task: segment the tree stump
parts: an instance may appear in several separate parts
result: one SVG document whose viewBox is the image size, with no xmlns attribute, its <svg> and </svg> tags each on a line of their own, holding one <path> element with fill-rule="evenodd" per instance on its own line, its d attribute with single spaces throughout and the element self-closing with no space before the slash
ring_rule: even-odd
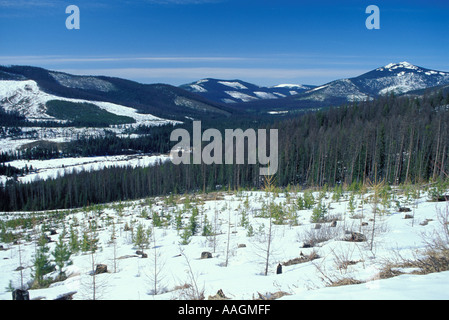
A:
<svg viewBox="0 0 449 320">
<path fill-rule="evenodd" d="M 282 265 L 280 264 L 279 263 L 276 270 L 276 274 L 282 274 Z"/>
<path fill-rule="evenodd" d="M 100 274 L 107 273 L 107 265 L 102 264 L 98 264 L 96 267 L 95 274 L 96 275 Z"/>
<path fill-rule="evenodd" d="M 201 255 L 201 259 L 208 259 L 212 258 L 212 254 L 209 252 L 202 252 Z"/>
<path fill-rule="evenodd" d="M 30 293 L 26 290 L 17 289 L 12 292 L 12 299 L 15 300 L 30 300 L 29 294 Z"/>
</svg>

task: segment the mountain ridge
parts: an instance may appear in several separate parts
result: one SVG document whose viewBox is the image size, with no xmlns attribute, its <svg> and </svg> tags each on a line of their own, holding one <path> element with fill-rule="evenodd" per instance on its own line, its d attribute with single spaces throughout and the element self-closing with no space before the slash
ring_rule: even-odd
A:
<svg viewBox="0 0 449 320">
<path fill-rule="evenodd" d="M 387 94 L 423 94 L 427 91 L 440 89 L 446 91 L 449 84 L 449 72 L 433 70 L 417 66 L 405 61 L 397 63 L 391 63 L 351 78 L 338 79 L 319 86 L 296 84 L 281 84 L 270 87 L 265 87 L 236 79 L 231 80 L 207 78 L 177 87 L 162 83 L 144 84 L 120 78 L 101 76 L 81 76 L 29 66 L 0 66 L 0 99 L 0 106 L 7 111 L 19 110 L 22 115 L 32 112 L 32 117 L 37 118 L 39 113 L 46 120 L 53 118 L 45 113 L 46 109 L 45 103 L 50 99 L 93 104 L 110 111 L 122 108 L 118 115 L 142 119 L 146 115 L 150 118 L 177 121 L 228 118 L 234 116 L 250 116 L 256 114 L 282 114 L 307 111 L 372 99 Z M 22 84 L 11 92 L 7 91 L 8 81 L 15 81 Z M 34 81 L 23 88 L 24 81 Z M 129 108 L 134 110 L 130 115 Z"/>
<path fill-rule="evenodd" d="M 230 80 L 210 78 L 205 78 L 194 82 L 182 85 L 179 87 L 186 90 L 200 95 L 212 101 L 229 104 L 262 100 L 271 100 L 283 98 L 301 93 L 314 88 L 315 86 L 299 84 L 281 84 L 270 87 L 261 86 L 241 80 L 237 79 Z"/>
<path fill-rule="evenodd" d="M 399 63 L 390 63 L 382 67 L 377 68 L 355 77 L 335 80 L 296 95 L 277 100 L 275 103 L 267 103 L 267 101 L 261 101 L 242 103 L 235 106 L 248 111 L 256 112 L 285 111 L 295 112 L 319 108 L 342 105 L 359 101 L 370 100 L 383 95 L 392 94 L 400 95 L 412 92 L 418 94 L 434 88 L 434 90 L 449 84 L 449 72 L 438 71 L 416 66 L 410 63 L 404 61 Z"/>
<path fill-rule="evenodd" d="M 172 120 L 182 121 L 188 118 L 200 119 L 214 117 L 230 117 L 234 111 L 222 104 L 210 101 L 201 96 L 167 84 L 143 84 L 125 79 L 102 76 L 81 76 L 29 66 L 0 66 L 0 81 L 34 81 L 39 89 L 43 93 L 64 99 L 77 99 L 89 101 L 94 103 L 99 102 L 110 103 L 135 109 L 139 114 L 150 114 L 156 117 Z M 9 97 L 0 97 L 3 100 Z"/>
</svg>

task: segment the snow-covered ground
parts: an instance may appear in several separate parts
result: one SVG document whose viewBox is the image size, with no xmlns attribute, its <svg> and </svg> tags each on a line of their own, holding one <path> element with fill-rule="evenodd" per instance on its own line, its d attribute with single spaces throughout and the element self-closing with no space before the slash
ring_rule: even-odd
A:
<svg viewBox="0 0 449 320">
<path fill-rule="evenodd" d="M 43 160 L 17 160 L 4 163 L 6 164 L 19 169 L 32 168 L 32 171 L 28 174 L 18 177 L 18 181 L 26 183 L 38 180 L 45 180 L 54 178 L 75 172 L 88 171 L 95 171 L 110 167 L 125 167 L 129 166 L 134 167 L 144 167 L 151 166 L 157 163 L 167 161 L 171 158 L 167 155 L 119 155 L 117 156 L 108 156 L 88 157 L 70 158 Z M 0 176 L 0 182 L 5 182 L 8 178 L 5 176 Z"/>
<path fill-rule="evenodd" d="M 351 215 L 347 195 L 336 201 L 329 192 L 323 202 L 331 207 L 327 214 L 337 222 L 331 227 L 331 221 L 320 224 L 320 230 L 311 221 L 312 210 L 298 210 L 295 204 L 302 193 L 274 194 L 247 191 L 190 196 L 177 196 L 98 206 L 82 210 L 65 211 L 61 220 L 46 220 L 46 225 L 58 234 L 48 236 L 57 241 L 64 225 L 68 233 L 70 226 L 78 229 L 80 235 L 90 221 L 96 221 L 98 226 L 99 249 L 95 254 L 83 253 L 71 254 L 72 264 L 64 269 L 69 279 L 52 284 L 49 288 L 29 290 L 31 299 L 53 299 L 64 293 L 75 292 L 73 299 L 91 299 L 93 295 L 92 256 L 95 264 L 107 264 L 108 273 L 95 275 L 95 299 L 153 300 L 188 299 L 196 287 L 207 298 L 216 294 L 220 288 L 228 298 L 248 300 L 283 292 L 281 299 L 299 300 L 306 299 L 449 299 L 449 271 L 424 275 L 411 274 L 416 268 L 396 267 L 405 274 L 386 279 L 379 276 L 386 264 L 421 257 L 428 243 L 438 235 L 443 237 L 441 219 L 448 207 L 446 202 L 429 202 L 426 194 L 412 204 L 398 193 L 394 200 L 412 209 L 409 213 L 399 212 L 393 200 L 389 208 L 380 205 L 374 226 L 372 207 L 367 193 L 364 197 L 368 202 L 363 204 L 359 195 L 355 197 L 357 209 Z M 0 299 L 11 300 L 7 286 L 20 286 L 19 256 L 22 262 L 24 283 L 31 283 L 35 246 L 32 230 L 16 229 L 23 234 L 21 244 L 0 243 L 4 249 L 0 254 Z M 265 272 L 270 221 L 264 213 L 269 203 L 278 204 L 287 217 L 282 223 L 272 225 L 267 276 Z M 151 243 L 144 251 L 149 257 L 143 258 L 136 254 L 137 249 L 132 240 L 140 223 L 151 231 Z M 176 228 L 176 216 L 181 216 L 183 227 L 188 226 L 192 213 L 197 210 L 198 234 L 190 237 L 188 244 L 181 244 L 183 231 Z M 358 232 L 366 236 L 366 242 L 346 242 L 350 232 Z M 327 286 L 344 279 L 358 280 L 362 283 L 335 287 Z M 32 215 L 25 213 L 5 213 L 0 216 L 5 220 Z M 165 225 L 153 229 L 153 212 L 158 213 Z M 209 225 L 217 236 L 201 236 L 203 225 Z M 201 259 L 202 252 L 210 252 L 213 258 Z M 283 265 L 282 274 L 276 274 L 278 263 Z M 304 246 L 312 240 L 320 239 L 312 247 Z M 303 263 L 290 264 L 286 262 L 295 258 Z M 318 258 L 310 261 L 300 260 L 314 255 Z M 51 251 L 55 248 L 55 241 L 47 244 Z M 110 241 L 115 227 L 115 242 Z M 34 215 L 46 215 L 49 213 L 34 213 Z M 314 192 L 315 200 L 319 192 Z M 133 227 L 133 232 L 126 227 Z"/>
<path fill-rule="evenodd" d="M 244 93 L 236 91 L 226 91 L 224 92 L 233 98 L 244 102 L 248 102 L 253 100 L 257 100 L 259 98 L 254 97 Z"/>
<path fill-rule="evenodd" d="M 121 116 L 126 116 L 132 118 L 136 121 L 136 125 L 157 125 L 161 124 L 172 123 L 173 121 L 164 119 L 148 114 L 144 114 L 138 113 L 136 109 L 127 106 L 119 105 L 107 102 L 83 100 L 79 99 L 72 99 L 49 94 L 41 90 L 36 82 L 32 80 L 27 80 L 23 81 L 0 81 L 0 106 L 6 111 L 14 111 L 24 116 L 29 120 L 40 121 L 44 121 L 55 120 L 55 118 L 47 114 L 46 102 L 54 100 L 66 101 L 76 103 L 88 103 L 93 104 L 106 111 Z"/>
<path fill-rule="evenodd" d="M 132 134 L 128 134 L 124 133 L 133 125 L 124 125 L 120 126 L 117 126 L 105 128 L 71 127 L 21 127 L 22 134 L 9 135 L 0 139 L 0 152 L 13 152 L 27 145 L 35 142 L 42 141 L 57 143 L 71 142 L 83 138 L 97 138 L 106 136 L 108 134 L 113 133 L 120 137 L 125 137 L 136 138 L 142 135 Z"/>
<path fill-rule="evenodd" d="M 222 81 L 219 81 L 217 82 L 226 86 L 228 86 L 235 89 L 248 89 L 248 88 L 239 82 Z"/>
<path fill-rule="evenodd" d="M 100 137 L 111 132 L 120 136 L 125 134 L 130 129 L 140 126 L 158 126 L 181 123 L 178 121 L 168 120 L 149 114 L 144 114 L 140 113 L 134 108 L 107 102 L 65 98 L 49 94 L 41 90 L 36 82 L 32 80 L 27 80 L 23 81 L 0 81 L 0 107 L 6 111 L 11 112 L 17 112 L 31 122 L 36 123 L 36 127 L 25 127 L 21 128 L 22 133 L 3 136 L 0 140 L 0 152 L 12 152 L 25 145 L 34 142 L 43 140 L 53 142 L 67 142 L 75 140 L 81 137 Z M 120 125 L 114 125 L 104 128 L 76 127 L 51 127 L 41 126 L 38 124 L 50 121 L 63 123 L 67 121 L 54 118 L 47 113 L 46 103 L 52 100 L 66 101 L 76 103 L 90 103 L 108 112 L 116 115 L 129 117 L 135 120 L 135 123 Z M 105 90 L 109 87 L 105 86 Z"/>
</svg>

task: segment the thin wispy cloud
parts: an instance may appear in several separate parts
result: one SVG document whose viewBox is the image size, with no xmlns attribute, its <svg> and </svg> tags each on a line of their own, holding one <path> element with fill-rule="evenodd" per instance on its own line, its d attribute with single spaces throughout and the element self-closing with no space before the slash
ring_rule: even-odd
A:
<svg viewBox="0 0 449 320">
<path fill-rule="evenodd" d="M 66 70 L 74 73 L 85 74 L 112 75 L 116 76 L 121 75 L 125 75 L 131 77 L 159 77 L 163 76 L 178 77 L 184 77 L 189 76 L 197 78 L 203 76 L 232 78 L 236 77 L 248 77 L 255 78 L 268 76 L 272 78 L 282 79 L 283 78 L 308 77 L 316 77 L 331 76 L 348 77 L 367 71 L 364 69 L 351 70 L 345 69 L 287 69 L 265 68 L 203 68 L 121 68 L 99 69 L 80 69 Z"/>
<path fill-rule="evenodd" d="M 180 84 L 200 79 L 207 78 L 254 80 L 255 84 L 264 85 L 268 84 L 258 83 L 261 79 L 270 79 L 273 83 L 294 80 L 300 83 L 314 84 L 315 83 L 320 84 L 320 79 L 327 78 L 331 81 L 336 79 L 353 77 L 367 71 L 363 69 L 352 70 L 344 69 L 287 69 L 265 68 L 211 68 L 201 67 L 199 68 L 120 68 L 90 69 L 61 69 L 57 71 L 73 74 L 82 75 L 107 76 L 125 78 L 145 82 L 158 82 L 162 79 L 170 79 L 170 84 Z"/>
<path fill-rule="evenodd" d="M 83 62 L 88 63 L 124 62 L 131 63 L 164 63 L 221 63 L 232 62 L 271 63 L 292 63 L 305 64 L 317 67 L 317 54 L 275 54 L 271 55 L 231 56 L 217 56 L 171 55 L 167 54 L 154 56 L 148 55 L 86 56 L 52 55 L 43 55 L 39 56 L 35 55 L 23 56 L 0 56 L 0 64 L 47 64 Z M 324 66 L 332 65 L 333 66 L 343 65 L 348 66 L 365 65 L 360 59 L 365 58 L 367 61 L 375 57 L 344 56 L 332 55 L 320 55 L 318 64 Z M 398 60 L 404 57 L 397 57 Z"/>
<path fill-rule="evenodd" d="M 0 7 L 7 8 L 23 8 L 48 7 L 52 7 L 56 6 L 59 2 L 52 0 L 4 0 L 0 0 Z"/>
<path fill-rule="evenodd" d="M 0 7 L 7 8 L 23 8 L 30 7 L 28 8 L 39 7 L 50 7 L 61 6 L 61 1 L 53 0 L 0 0 Z M 126 1 L 123 1 L 123 3 L 128 4 L 134 4 L 143 3 L 165 5 L 195 5 L 213 3 L 220 3 L 229 0 L 142 0 L 130 0 Z M 88 4 L 103 4 L 101 5 L 107 4 L 111 5 L 112 4 L 110 0 L 101 0 L 91 1 L 77 0 L 77 3 Z"/>
<path fill-rule="evenodd" d="M 276 56 L 205 56 L 171 56 L 167 55 L 155 56 L 83 56 L 83 57 L 49 55 L 45 56 L 0 56 L 0 65 L 28 65 L 39 66 L 53 70 L 80 75 L 90 75 L 118 77 L 148 83 L 166 81 L 171 84 L 180 84 L 204 78 L 237 79 L 246 80 L 262 85 L 267 85 L 267 83 L 260 83 L 261 79 L 265 79 L 273 84 L 277 82 L 291 81 L 309 84 L 321 84 L 326 81 L 352 77 L 370 71 L 362 68 L 360 64 L 349 61 L 339 64 L 334 62 L 315 64 L 309 63 L 309 57 L 305 55 L 296 57 Z M 290 59 L 303 62 L 295 68 L 288 68 L 283 62 Z M 334 65 L 330 69 L 329 65 Z"/>
<path fill-rule="evenodd" d="M 198 4 L 215 3 L 219 3 L 224 1 L 226 0 L 145 0 L 145 2 L 155 4 L 174 4 L 179 5 Z"/>
<path fill-rule="evenodd" d="M 88 63 L 112 63 L 116 62 L 137 63 L 151 62 L 158 63 L 186 63 L 233 62 L 255 61 L 255 58 L 235 57 L 223 57 L 207 56 L 203 57 L 187 56 L 147 56 L 125 57 L 77 57 L 61 56 L 48 55 L 44 56 L 0 56 L 0 64 L 5 64 L 9 65 L 16 64 L 32 64 L 47 65 L 65 63 L 75 63 L 79 62 Z"/>
</svg>

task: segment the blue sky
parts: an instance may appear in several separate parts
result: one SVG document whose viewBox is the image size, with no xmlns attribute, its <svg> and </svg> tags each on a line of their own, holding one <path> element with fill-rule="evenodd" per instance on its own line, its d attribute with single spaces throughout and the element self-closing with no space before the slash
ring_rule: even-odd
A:
<svg viewBox="0 0 449 320">
<path fill-rule="evenodd" d="M 306 1 L 226 0 L 70 0 L 0 0 L 0 64 L 32 65 L 79 74 L 116 76 L 147 83 L 161 82 L 177 85 L 208 77 L 227 79 L 239 79 L 267 86 L 283 83 L 321 84 L 337 79 L 355 76 L 392 62 L 407 61 L 415 65 L 449 72 L 449 1 L 435 0 L 420 1 L 374 0 L 333 1 L 325 0 Z M 67 6 L 74 4 L 80 8 L 80 30 L 68 30 L 65 25 Z M 364 9 L 373 4 L 380 8 L 380 30 L 368 30 L 365 26 L 367 15 Z"/>
</svg>

